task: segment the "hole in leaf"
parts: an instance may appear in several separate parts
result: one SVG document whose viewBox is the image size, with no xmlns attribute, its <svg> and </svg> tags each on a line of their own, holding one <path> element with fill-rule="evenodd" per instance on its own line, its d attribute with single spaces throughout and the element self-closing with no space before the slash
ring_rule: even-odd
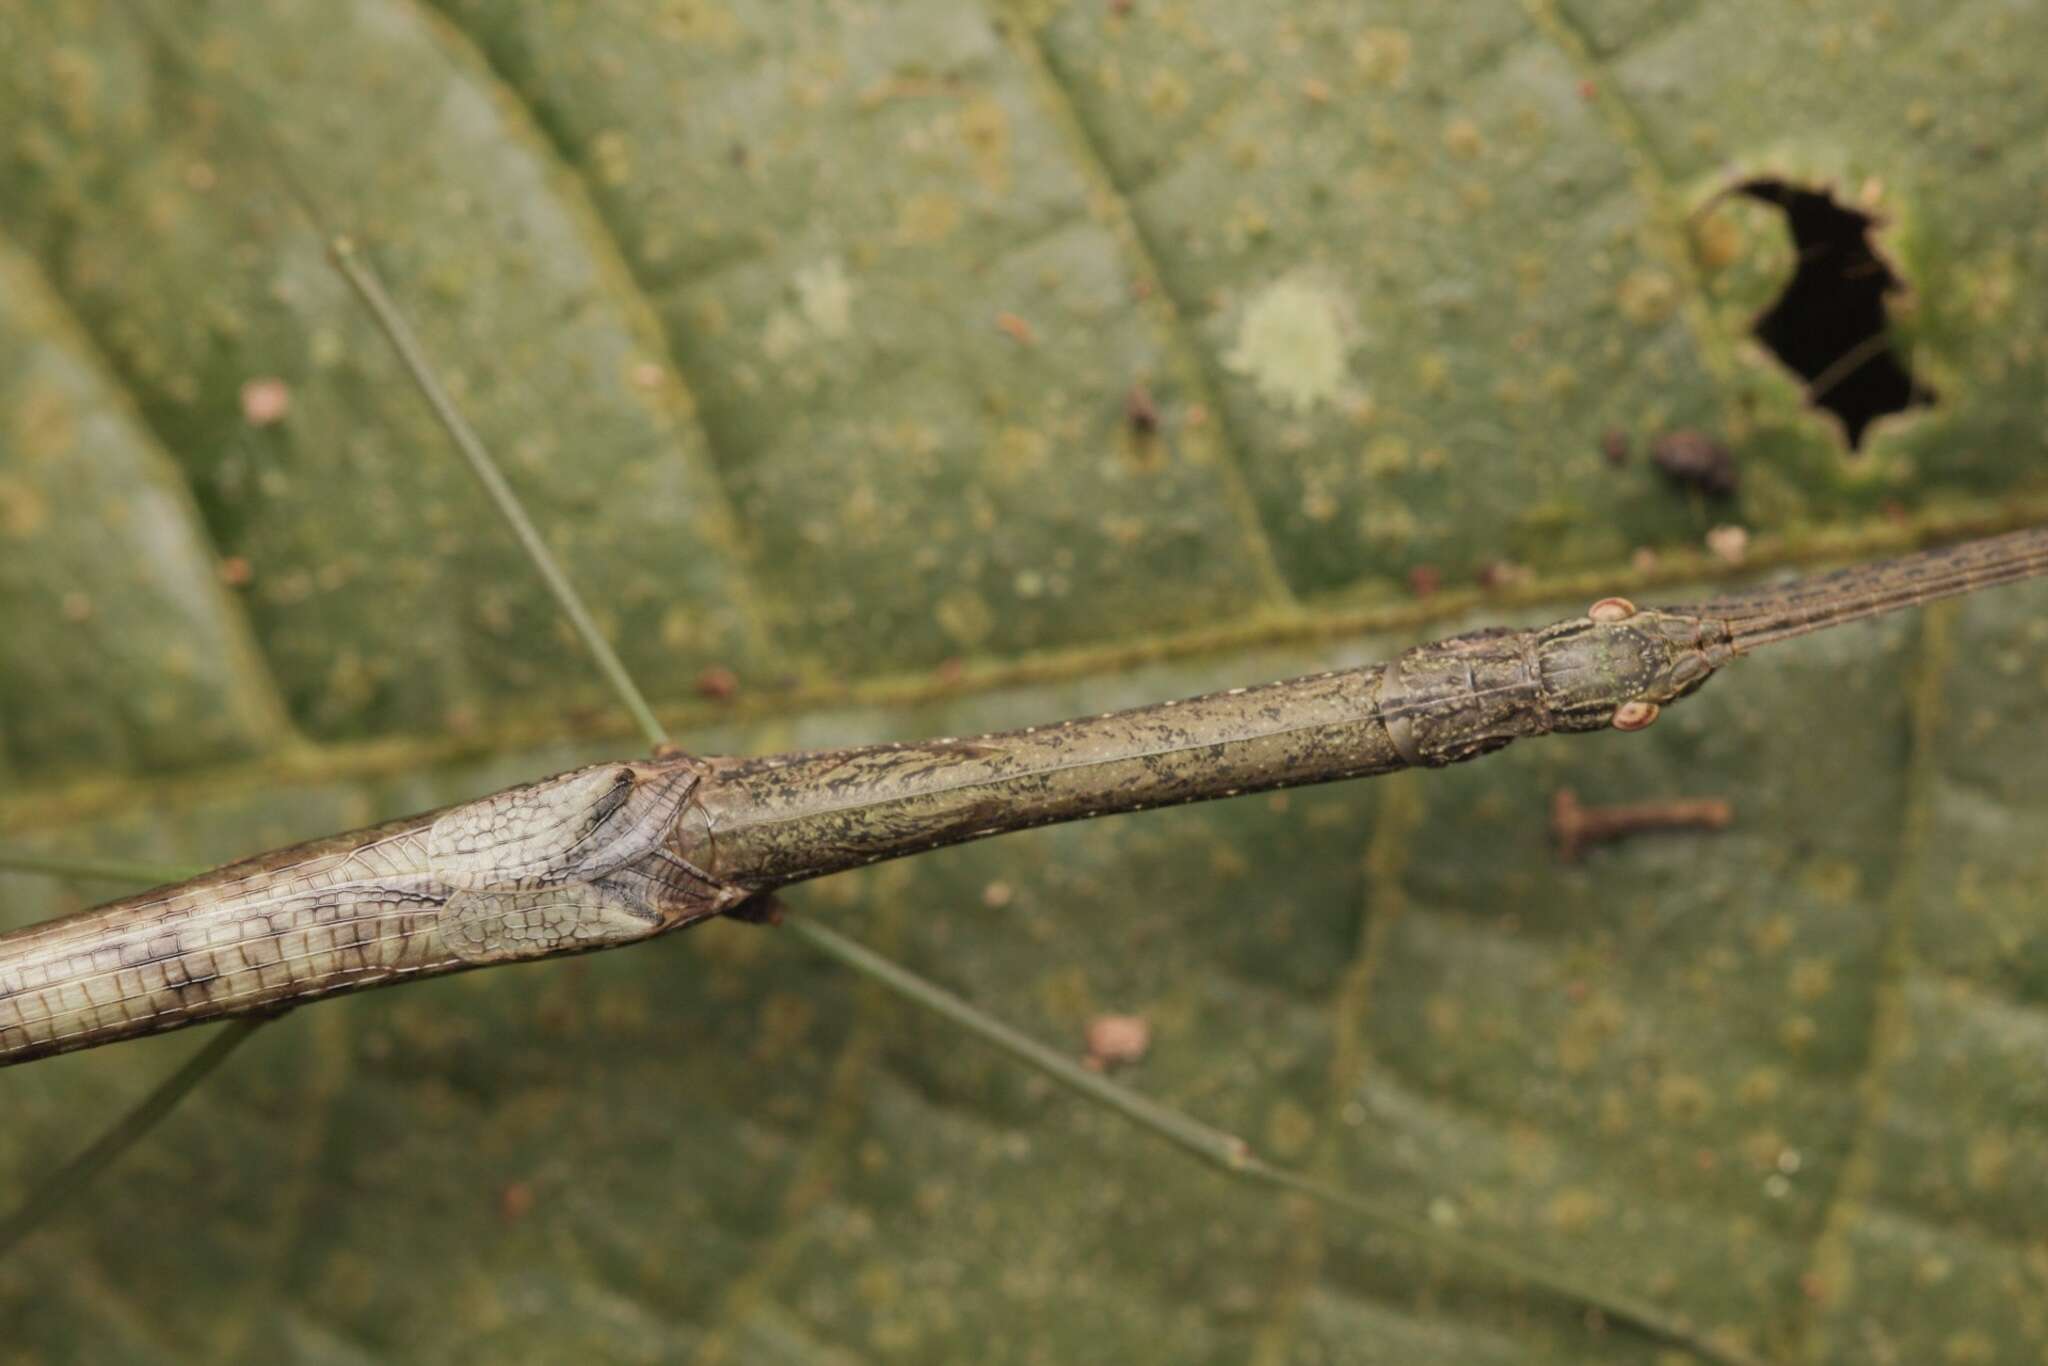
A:
<svg viewBox="0 0 2048 1366">
<path fill-rule="evenodd" d="M 1808 400 L 1841 418 L 1852 450 L 1858 447 L 1869 424 L 1884 415 L 1935 402 L 1936 393 L 1912 374 L 1890 343 L 1886 296 L 1904 291 L 1904 284 L 1876 252 L 1871 240 L 1874 217 L 1836 202 L 1829 194 L 1768 178 L 1736 185 L 1735 191 L 1782 209 L 1793 239 L 1799 265 L 1781 295 L 1757 320 L 1753 334 L 1806 382 Z"/>
</svg>

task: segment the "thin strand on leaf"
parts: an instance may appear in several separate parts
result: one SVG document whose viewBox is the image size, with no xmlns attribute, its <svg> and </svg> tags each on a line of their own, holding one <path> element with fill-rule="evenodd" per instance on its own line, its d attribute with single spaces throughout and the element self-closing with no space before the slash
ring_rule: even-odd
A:
<svg viewBox="0 0 2048 1366">
<path fill-rule="evenodd" d="M 669 742 L 667 732 L 551 552 L 496 462 L 440 382 L 410 326 L 351 239 L 339 235 L 330 242 L 331 255 L 339 271 L 363 301 L 417 387 L 498 510 L 602 672 L 652 747 L 659 748 Z"/>
<path fill-rule="evenodd" d="M 1673 1315 L 1608 1291 L 1579 1284 L 1536 1263 L 1453 1237 L 1414 1217 L 1266 1163 L 1244 1141 L 1140 1095 L 1076 1064 L 1072 1059 L 998 1021 L 902 965 L 829 929 L 792 916 L 782 926 L 812 947 L 875 982 L 997 1045 L 1007 1054 L 1117 1114 L 1227 1172 L 1309 1197 L 1581 1304 L 1707 1359 L 1731 1366 L 1754 1366 L 1752 1358 L 1714 1345 Z M 372 312 L 406 368 L 513 529 L 535 567 L 579 630 L 615 691 L 658 748 L 668 739 L 636 685 L 598 631 L 578 592 L 548 552 L 489 451 L 457 411 L 395 302 L 347 238 L 333 241 L 333 260 Z"/>
<path fill-rule="evenodd" d="M 1274 1165 L 1257 1155 L 1245 1140 L 1139 1094 L 994 1018 L 947 990 L 827 927 L 791 918 L 784 928 L 826 955 L 866 975 L 1132 1123 L 1232 1175 L 1292 1192 L 1519 1282 L 1584 1305 L 1710 1361 L 1733 1366 L 1758 1366 L 1755 1358 L 1711 1341 L 1679 1317 L 1606 1289 L 1587 1286 L 1531 1260 L 1451 1234 L 1392 1206 Z"/>
<path fill-rule="evenodd" d="M 69 1163 L 41 1181 L 17 1210 L 0 1218 L 0 1260 L 47 1222 L 100 1174 L 149 1134 L 188 1094 L 223 1065 L 231 1054 L 268 1020 L 255 1018 L 234 1021 L 214 1036 L 207 1045 L 138 1102 L 93 1143 Z M 108 861 L 86 860 L 0 850 L 0 871 L 84 879 L 159 884 L 179 881 L 197 871 Z"/>
</svg>

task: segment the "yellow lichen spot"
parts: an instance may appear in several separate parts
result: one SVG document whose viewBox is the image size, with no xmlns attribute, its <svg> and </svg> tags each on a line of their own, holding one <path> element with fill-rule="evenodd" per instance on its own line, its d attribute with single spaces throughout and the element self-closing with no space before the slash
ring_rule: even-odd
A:
<svg viewBox="0 0 2048 1366">
<path fill-rule="evenodd" d="M 601 132 L 591 142 L 591 155 L 597 178 L 601 184 L 616 187 L 626 185 L 632 179 L 632 159 L 630 143 L 622 131 L 614 129 Z"/>
<path fill-rule="evenodd" d="M 1000 483 L 1013 485 L 1042 473 L 1047 467 L 1052 445 L 1044 432 L 1028 427 L 1014 425 L 1003 428 L 987 454 L 992 476 Z"/>
<path fill-rule="evenodd" d="M 1372 27 L 1364 30 L 1354 41 L 1351 48 L 1352 60 L 1362 76 L 1372 84 L 1388 87 L 1398 87 L 1405 84 L 1413 50 L 1412 39 L 1408 33 L 1397 28 Z"/>
<path fill-rule="evenodd" d="M 1486 212 L 1493 207 L 1495 197 L 1492 187 L 1481 181 L 1469 181 L 1459 188 L 1459 198 L 1468 212 L 1475 214 Z"/>
<path fill-rule="evenodd" d="M 777 362 L 787 361 L 806 342 L 808 333 L 802 322 L 787 309 L 778 309 L 770 314 L 762 326 L 762 352 L 769 360 Z"/>
<path fill-rule="evenodd" d="M 1431 995 L 1425 1003 L 1425 1021 L 1431 1034 L 1439 1039 L 1446 1040 L 1455 1038 L 1462 1033 L 1463 1017 L 1463 1005 L 1458 997 L 1440 993 Z"/>
<path fill-rule="evenodd" d="M 2009 1136 L 2002 1130 L 1993 1129 L 1982 1132 L 1972 1138 L 1967 1152 L 1965 1166 L 1966 1178 L 1971 1188 L 1980 1192 L 1994 1192 L 2004 1186 L 2013 1155 L 2013 1145 Z"/>
<path fill-rule="evenodd" d="M 1551 1226 L 1561 1232 L 1572 1234 L 1583 1232 L 1597 1221 L 1605 1217 L 1609 1208 L 1607 1200 L 1598 1193 L 1581 1187 L 1570 1187 L 1560 1191 L 1546 1203 L 1544 1217 Z"/>
<path fill-rule="evenodd" d="M 1245 310 L 1234 347 L 1223 359 L 1227 369 L 1250 378 L 1267 401 L 1301 414 L 1335 398 L 1345 376 L 1348 350 L 1337 308 L 1325 292 L 1292 275 L 1275 282 L 1254 299 Z"/>
<path fill-rule="evenodd" d="M 1779 1031 L 1780 1042 L 1788 1051 L 1799 1052 L 1809 1047 L 1818 1036 L 1818 1024 L 1809 1016 L 1798 1014 L 1787 1017 L 1781 1024 Z"/>
<path fill-rule="evenodd" d="M 1417 384 L 1425 393 L 1434 394 L 1441 393 L 1448 385 L 1450 370 L 1448 358 L 1440 352 L 1429 352 L 1417 361 Z"/>
<path fill-rule="evenodd" d="M 1936 117 L 1935 106 L 1925 98 L 1911 101 L 1905 111 L 1905 118 L 1908 128 L 1915 132 L 1922 132 L 1932 126 Z"/>
<path fill-rule="evenodd" d="M 1857 866 L 1844 860 L 1829 860 L 1810 867 L 1801 879 L 1802 885 L 1818 899 L 1830 905 L 1841 906 L 1853 905 L 1860 901 L 1861 873 Z"/>
<path fill-rule="evenodd" d="M 1782 951 L 1793 939 L 1795 928 L 1793 920 L 1787 915 L 1775 915 L 1754 929 L 1750 936 L 1755 949 L 1762 954 L 1771 955 Z"/>
<path fill-rule="evenodd" d="M 1605 1043 L 1619 1032 L 1625 1021 L 1626 1012 L 1619 1000 L 1609 994 L 1601 993 L 1589 997 L 1572 1012 L 1558 1041 L 1557 1053 L 1560 1068 L 1569 1074 L 1583 1072 L 1596 1061 Z"/>
<path fill-rule="evenodd" d="M 961 214 L 960 205 L 950 196 L 938 191 L 924 191 L 909 197 L 902 205 L 898 215 L 895 238 L 900 245 L 930 245 L 942 241 L 957 228 Z"/>
<path fill-rule="evenodd" d="M 1331 520 L 1339 509 L 1337 501 L 1324 485 L 1315 481 L 1305 483 L 1301 499 L 1301 514 L 1311 522 L 1322 523 Z"/>
<path fill-rule="evenodd" d="M 682 652 L 693 645 L 697 637 L 697 624 L 700 614 L 692 608 L 678 605 L 670 607 L 664 614 L 660 623 L 660 636 L 663 646 L 671 652 Z"/>
<path fill-rule="evenodd" d="M 1777 1098 L 1782 1090 L 1784 1079 L 1783 1073 L 1778 1069 L 1770 1067 L 1756 1067 L 1747 1072 L 1738 1085 L 1737 1096 L 1742 1103 L 1753 1106 L 1769 1104 Z"/>
<path fill-rule="evenodd" d="M 1819 958 L 1804 958 L 1795 963 L 1790 974 L 1790 989 L 1793 996 L 1800 1001 L 1809 1002 L 1817 1000 L 1828 993 L 1832 987 L 1833 964 L 1828 960 Z"/>
<path fill-rule="evenodd" d="M 730 329 L 731 319 L 729 311 L 721 300 L 707 298 L 697 303 L 691 311 L 698 331 L 708 336 L 722 336 Z"/>
<path fill-rule="evenodd" d="M 667 41 L 683 43 L 711 43 L 729 47 L 744 33 L 737 17 L 728 7 L 705 0 L 665 0 L 653 19 L 656 34 Z"/>
<path fill-rule="evenodd" d="M 1305 1151 L 1315 1136 L 1315 1124 L 1313 1116 L 1303 1107 L 1292 1100 L 1282 1099 L 1273 1108 L 1268 1116 L 1266 1127 L 1266 1143 L 1279 1156 L 1290 1158 L 1297 1157 Z"/>
<path fill-rule="evenodd" d="M 945 595 L 936 605 L 935 616 L 940 628 L 952 639 L 963 647 L 974 647 L 986 640 L 994 629 L 995 617 L 990 605 L 978 594 L 964 587 Z"/>
<path fill-rule="evenodd" d="M 1364 466 L 1367 474 L 1374 477 L 1382 477 L 1406 471 L 1411 465 L 1411 450 L 1408 441 L 1399 435 L 1385 434 L 1369 442 L 1364 453 Z"/>
<path fill-rule="evenodd" d="M 884 1265 L 870 1265 L 860 1271 L 855 1280 L 856 1293 L 863 1302 L 871 1308 L 893 1303 L 900 1299 L 902 1291 L 901 1279 L 895 1267 Z"/>
<path fill-rule="evenodd" d="M 850 331 L 851 309 L 854 290 L 840 261 L 835 258 L 797 271 L 793 280 L 799 306 L 806 323 L 821 337 L 840 337 Z"/>
<path fill-rule="evenodd" d="M 1525 1125 L 1515 1125 L 1510 1131 L 1507 1148 L 1507 1161 L 1512 1174 L 1523 1180 L 1547 1180 L 1556 1167 L 1558 1159 L 1555 1142 L 1543 1133 Z"/>
<path fill-rule="evenodd" d="M 1174 70 L 1161 68 L 1146 79 L 1142 92 L 1142 101 L 1149 112 L 1162 117 L 1174 117 L 1185 111 L 1192 99 L 1192 91 L 1185 79 Z"/>
<path fill-rule="evenodd" d="M 1665 1120 L 1680 1124 L 1694 1124 L 1706 1116 L 1712 1108 L 1712 1096 L 1706 1085 L 1698 1078 L 1682 1074 L 1675 1074 L 1660 1078 L 1656 1090 L 1657 1105 Z"/>
<path fill-rule="evenodd" d="M 40 532 L 48 521 L 48 504 L 41 492 L 24 481 L 0 475 L 0 533 L 11 539 L 26 539 Z"/>
<path fill-rule="evenodd" d="M 1745 246 L 1745 235 L 1742 224 L 1734 214 L 1715 212 L 1697 221 L 1693 229 L 1694 252 L 1701 265 L 1709 271 L 1720 271 L 1742 257 Z"/>
<path fill-rule="evenodd" d="M 1402 501 L 1388 498 L 1378 498 L 1368 507 L 1359 519 L 1359 532 L 1364 539 L 1377 547 L 1391 551 L 1406 551 L 1422 527 L 1414 512 Z"/>
<path fill-rule="evenodd" d="M 1641 267 L 1629 274 L 1619 286 L 1617 302 L 1623 317 L 1638 325 L 1650 325 L 1663 321 L 1675 311 L 1679 301 L 1678 285 L 1667 272 L 1653 267 Z"/>
<path fill-rule="evenodd" d="M 1462 159 L 1472 159 L 1482 154 L 1485 149 L 1484 138 L 1477 124 L 1469 118 L 1452 119 L 1445 129 L 1443 138 L 1445 149 L 1453 155 Z"/>
<path fill-rule="evenodd" d="M 1225 223 L 1225 239 L 1233 250 L 1240 250 L 1271 235 L 1273 224 L 1266 206 L 1256 200 L 1240 199 L 1236 203 Z"/>
<path fill-rule="evenodd" d="M 971 101 L 960 114 L 959 129 L 972 157 L 978 179 L 992 193 L 1001 193 L 1008 189 L 1011 177 L 1011 156 L 1012 134 L 1010 118 L 1006 109 L 994 99 L 985 96 Z"/>
<path fill-rule="evenodd" d="M 1208 858 L 1208 866 L 1212 876 L 1225 881 L 1240 879 L 1252 871 L 1250 860 L 1234 844 L 1222 843 L 1213 847 Z"/>
<path fill-rule="evenodd" d="M 1997 1343 L 1983 1330 L 1976 1328 L 1954 1330 L 1942 1342 L 1942 1360 L 1950 1366 L 1988 1366 L 2001 1360 L 2001 1352 Z"/>
</svg>

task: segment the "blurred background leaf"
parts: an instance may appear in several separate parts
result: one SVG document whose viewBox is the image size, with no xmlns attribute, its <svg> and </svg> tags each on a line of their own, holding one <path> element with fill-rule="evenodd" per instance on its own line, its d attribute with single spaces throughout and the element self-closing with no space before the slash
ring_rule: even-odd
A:
<svg viewBox="0 0 2048 1366">
<path fill-rule="evenodd" d="M 210 861 L 458 799 L 632 746 L 607 695 L 343 285 L 289 186 L 366 243 L 624 654 L 694 750 L 746 750 L 986 729 L 1387 656 L 1411 640 L 1732 569 L 1700 550 L 1717 523 L 1746 528 L 1754 564 L 1862 551 L 2047 513 L 2046 16 L 2009 3 L 1224 3 L 1220 0 L 821 3 L 147 5 L 181 59 L 121 4 L 0 0 L 0 831 L 13 844 L 173 862 Z M 798 899 L 1012 1022 L 1075 1048 L 1097 1014 L 1144 1015 L 1154 1044 L 1127 1080 L 1299 1167 L 1683 1312 L 1741 1346 L 1795 1361 L 2034 1360 L 2048 1345 L 2048 863 L 2030 815 L 2048 805 L 2048 592 L 2030 588 L 1809 642 L 1746 665 L 1644 735 L 1534 744 L 1467 768 L 1042 831 L 829 881 Z M 643 951 L 476 975 L 320 1006 L 267 1031 L 152 1141 L 0 1271 L 0 1358 L 67 1359 L 1657 1361 L 1656 1344 L 1308 1207 L 1228 1183 L 764 931 L 718 923 Z M 1750 331 L 1799 263 L 1781 212 L 1723 192 L 1759 178 L 1815 189 L 1878 220 L 1899 354 L 1938 401 L 1877 422 L 1855 448 Z M 12 1200 L 201 1042 L 185 1034 L 6 1072 L 0 1199 Z M 1559 866 L 1543 829 L 1549 793 L 1570 784 L 1591 802 L 1714 792 L 1738 807 L 1726 835 L 1642 840 Z M 1736 502 L 1674 489 L 1640 455 L 1675 428 L 1711 432 L 1739 462 Z M 0 875 L 0 925 L 22 924 L 120 891 Z"/>
</svg>

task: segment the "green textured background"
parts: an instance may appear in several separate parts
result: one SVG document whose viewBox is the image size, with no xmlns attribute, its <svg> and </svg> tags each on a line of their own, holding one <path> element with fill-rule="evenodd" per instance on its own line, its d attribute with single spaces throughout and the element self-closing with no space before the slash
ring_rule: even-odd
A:
<svg viewBox="0 0 2048 1366">
<path fill-rule="evenodd" d="M 2024 2 L 1195 0 L 837 3 L 153 3 L 177 62 L 119 4 L 0 0 L 0 836 L 17 845 L 177 862 L 213 860 L 468 796 L 634 745 L 556 615 L 293 207 L 287 174 L 366 244 L 627 658 L 694 749 L 753 749 L 987 728 L 1385 656 L 1413 639 L 1729 571 L 1698 549 L 1717 520 L 1748 526 L 1759 566 L 2048 513 L 2048 9 Z M 1672 1308 L 1781 1361 L 1999 1363 L 2048 1359 L 2047 591 L 2037 587 L 1828 636 L 1749 662 L 1645 734 L 1538 743 L 1462 769 L 1048 830 L 833 880 L 797 900 L 1041 1037 L 1074 1047 L 1097 1012 L 1147 1015 L 1155 1046 L 1125 1079 L 1290 1164 Z M 427 984 L 313 1008 L 266 1032 L 134 1156 L 0 1271 L 0 1360 L 1664 1361 L 1667 1349 L 1318 1209 L 1231 1184 L 767 932 L 719 923 L 647 949 Z M 1751 174 L 1797 176 L 1874 210 L 1912 297 L 1899 333 L 1941 405 L 1879 426 L 1854 457 L 1746 332 L 1792 266 L 1773 211 L 1706 200 Z M 0 1073 L 0 1203 L 13 1200 L 200 1042 L 185 1034 Z M 1545 843 L 1547 795 L 1562 783 L 1597 801 L 1718 792 L 1740 811 L 1726 835 L 1639 841 L 1563 868 Z M 1710 508 L 1598 453 L 1600 433 L 1716 430 L 1743 460 L 1741 500 Z M 0 874 L 0 926 L 27 922 L 118 891 Z M 251 426 L 238 394 L 262 378 L 289 386 L 289 416 Z M 1161 410 L 1156 439 L 1130 434 L 1124 396 L 1143 383 Z M 1529 571 L 1505 598 L 1477 587 L 1497 560 Z M 697 695 L 707 668 L 738 674 L 731 702 Z"/>
</svg>

